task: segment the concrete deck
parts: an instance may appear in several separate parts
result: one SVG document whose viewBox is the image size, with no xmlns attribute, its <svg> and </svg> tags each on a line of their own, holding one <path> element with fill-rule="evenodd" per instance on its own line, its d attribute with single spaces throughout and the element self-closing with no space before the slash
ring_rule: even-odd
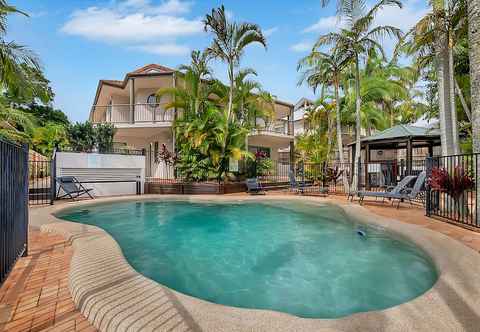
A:
<svg viewBox="0 0 480 332">
<path fill-rule="evenodd" d="M 418 225 L 412 225 L 374 214 L 365 208 L 336 199 L 325 199 L 305 197 L 272 195 L 264 197 L 230 196 L 180 196 L 180 199 L 226 201 L 230 200 L 273 199 L 305 200 L 314 203 L 329 201 L 342 206 L 346 212 L 358 220 L 383 227 L 388 230 L 406 236 L 426 251 L 433 259 L 440 275 L 434 287 L 414 300 L 386 310 L 355 314 L 344 318 L 328 320 L 299 318 L 288 314 L 262 310 L 241 309 L 214 304 L 178 293 L 140 275 L 128 264 L 115 240 L 100 228 L 59 220 L 51 214 L 69 206 L 76 206 L 130 199 L 171 199 L 169 196 L 146 196 L 126 198 L 113 198 L 64 204 L 31 210 L 31 225 L 40 227 L 42 231 L 60 234 L 73 243 L 73 254 L 69 279 L 69 286 L 75 305 L 95 327 L 103 331 L 310 331 L 479 331 L 480 317 L 480 254 L 445 235 Z"/>
</svg>

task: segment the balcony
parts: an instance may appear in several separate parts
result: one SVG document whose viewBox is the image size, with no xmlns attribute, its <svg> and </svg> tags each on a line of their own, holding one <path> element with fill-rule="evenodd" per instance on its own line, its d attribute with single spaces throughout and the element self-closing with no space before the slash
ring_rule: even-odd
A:
<svg viewBox="0 0 480 332">
<path fill-rule="evenodd" d="M 276 120 L 270 123 L 258 123 L 257 121 L 256 129 L 253 129 L 250 135 L 263 135 L 286 136 L 293 136 L 293 132 L 291 124 L 288 120 L 284 120 L 280 119 L 281 120 Z"/>
<path fill-rule="evenodd" d="M 120 127 L 143 126 L 141 125 L 150 126 L 170 126 L 174 118 L 174 110 L 165 110 L 164 104 L 115 104 L 113 105 L 107 105 L 103 106 L 99 105 L 93 105 L 90 117 L 90 121 L 94 123 L 111 123 Z"/>
</svg>

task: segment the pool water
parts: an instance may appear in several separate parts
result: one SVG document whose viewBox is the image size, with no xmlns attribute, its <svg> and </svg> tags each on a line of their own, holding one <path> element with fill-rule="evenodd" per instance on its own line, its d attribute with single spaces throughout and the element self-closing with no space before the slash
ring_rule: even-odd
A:
<svg viewBox="0 0 480 332">
<path fill-rule="evenodd" d="M 410 242 L 376 228 L 355 222 L 347 217 L 341 208 L 334 205 L 323 205 L 286 201 L 222 203 L 195 203 L 184 201 L 141 201 L 97 205 L 67 211 L 57 216 L 64 219 L 101 227 L 116 239 L 129 263 L 140 273 L 179 292 L 219 304 L 246 308 L 269 309 L 309 318 L 336 318 L 354 313 L 388 308 L 410 300 L 430 289 L 437 279 L 437 272 L 429 257 L 421 250 Z M 358 230 L 364 230 L 365 236 L 358 235 Z"/>
</svg>

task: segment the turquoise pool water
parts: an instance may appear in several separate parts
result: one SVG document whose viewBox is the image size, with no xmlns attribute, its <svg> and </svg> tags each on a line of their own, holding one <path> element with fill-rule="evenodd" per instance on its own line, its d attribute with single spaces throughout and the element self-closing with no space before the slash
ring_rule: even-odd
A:
<svg viewBox="0 0 480 332">
<path fill-rule="evenodd" d="M 437 273 L 429 257 L 412 243 L 378 229 L 360 224 L 347 218 L 342 209 L 333 205 L 321 206 L 289 201 L 226 203 L 194 203 L 182 201 L 144 201 L 96 205 L 60 213 L 60 218 L 101 227 L 116 239 L 128 261 L 137 271 L 158 282 L 185 294 L 220 304 L 246 308 L 269 309 L 311 318 L 335 318 L 358 312 L 383 309 L 411 300 L 428 290 L 437 281 Z M 365 238 L 357 234 L 357 229 L 365 230 Z"/>
</svg>

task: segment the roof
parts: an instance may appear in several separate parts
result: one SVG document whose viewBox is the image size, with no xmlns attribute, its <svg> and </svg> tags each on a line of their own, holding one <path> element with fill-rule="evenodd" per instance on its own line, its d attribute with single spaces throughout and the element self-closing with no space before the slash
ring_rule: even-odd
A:
<svg viewBox="0 0 480 332">
<path fill-rule="evenodd" d="M 295 104 L 295 109 L 304 107 L 306 103 L 308 105 L 313 105 L 314 103 L 315 102 L 307 98 L 303 97 L 302 96 Z"/>
<path fill-rule="evenodd" d="M 439 138 L 440 134 L 439 130 L 425 127 L 421 127 L 409 125 L 400 124 L 387 129 L 370 136 L 362 138 L 361 142 L 372 142 L 377 141 L 397 139 L 406 138 L 430 138 L 434 139 Z M 354 142 L 350 144 L 355 144 Z"/>
<path fill-rule="evenodd" d="M 124 89 L 128 83 L 129 78 L 134 77 L 156 76 L 167 75 L 173 75 L 177 70 L 164 66 L 157 64 L 149 64 L 144 66 L 126 74 L 123 80 L 111 80 L 101 79 L 97 87 L 97 91 L 94 100 L 94 105 L 96 104 L 99 96 L 102 85 L 107 85 L 118 88 Z M 275 103 L 291 108 L 295 107 L 291 103 L 275 99 Z"/>
<path fill-rule="evenodd" d="M 144 66 L 133 71 L 127 74 L 127 76 L 144 75 L 156 74 L 163 73 L 168 74 L 176 72 L 174 71 L 176 70 L 161 65 L 155 64 L 149 64 L 145 66 Z"/>
</svg>

